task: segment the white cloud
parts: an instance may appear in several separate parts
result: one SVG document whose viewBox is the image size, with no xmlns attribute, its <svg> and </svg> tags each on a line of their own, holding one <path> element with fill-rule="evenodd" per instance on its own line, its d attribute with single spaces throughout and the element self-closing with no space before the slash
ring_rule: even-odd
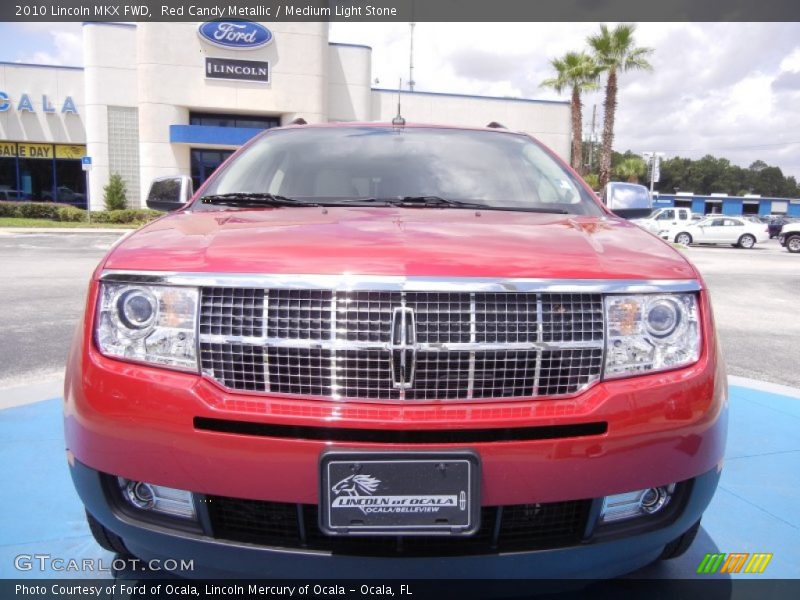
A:
<svg viewBox="0 0 800 600">
<path fill-rule="evenodd" d="M 21 53 L 16 59 L 20 62 L 29 62 L 43 64 L 70 65 L 80 65 L 83 61 L 82 25 L 78 23 L 25 23 L 18 25 L 30 34 L 48 39 L 47 49 Z"/>
</svg>

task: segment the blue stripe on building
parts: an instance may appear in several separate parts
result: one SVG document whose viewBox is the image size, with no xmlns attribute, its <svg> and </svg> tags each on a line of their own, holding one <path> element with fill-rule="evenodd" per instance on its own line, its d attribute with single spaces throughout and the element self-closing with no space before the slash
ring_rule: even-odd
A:
<svg viewBox="0 0 800 600">
<path fill-rule="evenodd" d="M 788 216 L 800 217 L 800 199 L 744 197 L 738 196 L 684 195 L 660 194 L 653 199 L 653 208 L 673 207 L 677 206 L 691 208 L 692 212 L 699 214 L 710 214 L 714 213 L 734 216 L 746 214 L 755 215 L 784 214 Z"/>
</svg>

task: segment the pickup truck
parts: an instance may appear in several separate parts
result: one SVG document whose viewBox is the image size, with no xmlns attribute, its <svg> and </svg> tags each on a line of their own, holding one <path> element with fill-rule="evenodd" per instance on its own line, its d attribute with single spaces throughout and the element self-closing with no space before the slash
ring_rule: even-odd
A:
<svg viewBox="0 0 800 600">
<path fill-rule="evenodd" d="M 658 234 L 663 231 L 668 231 L 682 225 L 688 225 L 701 218 L 701 215 L 694 215 L 689 208 L 677 207 L 655 209 L 648 217 L 639 219 L 633 219 L 632 222 L 646 230 L 652 233 Z"/>
<path fill-rule="evenodd" d="M 786 247 L 789 252 L 794 253 L 800 253 L 800 223 L 788 223 L 782 226 L 779 236 L 779 241 L 780 245 Z"/>
<path fill-rule="evenodd" d="M 363 577 L 613 577 L 683 553 L 693 541 L 720 478 L 727 428 L 727 384 L 708 291 L 697 269 L 670 245 L 611 213 L 573 170 L 529 135 L 496 128 L 477 129 L 393 123 L 296 125 L 265 131 L 235 152 L 188 201 L 186 176 L 155 182 L 154 202 L 181 207 L 127 236 L 110 250 L 94 273 L 66 367 L 64 413 L 68 465 L 97 543 L 123 556 L 194 561 L 192 576 Z"/>
</svg>

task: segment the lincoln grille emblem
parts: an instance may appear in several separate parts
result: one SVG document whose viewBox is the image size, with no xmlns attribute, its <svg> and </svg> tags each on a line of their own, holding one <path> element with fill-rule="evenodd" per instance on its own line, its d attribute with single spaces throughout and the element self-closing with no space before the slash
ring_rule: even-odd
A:
<svg viewBox="0 0 800 600">
<path fill-rule="evenodd" d="M 393 312 L 390 348 L 392 355 L 393 386 L 398 389 L 410 389 L 413 383 L 416 359 L 416 329 L 413 309 L 406 307 L 396 307 Z"/>
</svg>

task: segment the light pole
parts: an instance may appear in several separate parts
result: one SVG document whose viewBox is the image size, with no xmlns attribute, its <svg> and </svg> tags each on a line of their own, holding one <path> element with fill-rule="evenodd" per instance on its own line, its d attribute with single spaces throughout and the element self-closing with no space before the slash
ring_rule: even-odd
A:
<svg viewBox="0 0 800 600">
<path fill-rule="evenodd" d="M 642 155 L 648 165 L 648 169 L 650 184 L 650 197 L 653 198 L 654 187 L 654 183 L 660 181 L 660 164 L 661 160 L 664 156 L 664 152 L 643 152 Z"/>
</svg>

